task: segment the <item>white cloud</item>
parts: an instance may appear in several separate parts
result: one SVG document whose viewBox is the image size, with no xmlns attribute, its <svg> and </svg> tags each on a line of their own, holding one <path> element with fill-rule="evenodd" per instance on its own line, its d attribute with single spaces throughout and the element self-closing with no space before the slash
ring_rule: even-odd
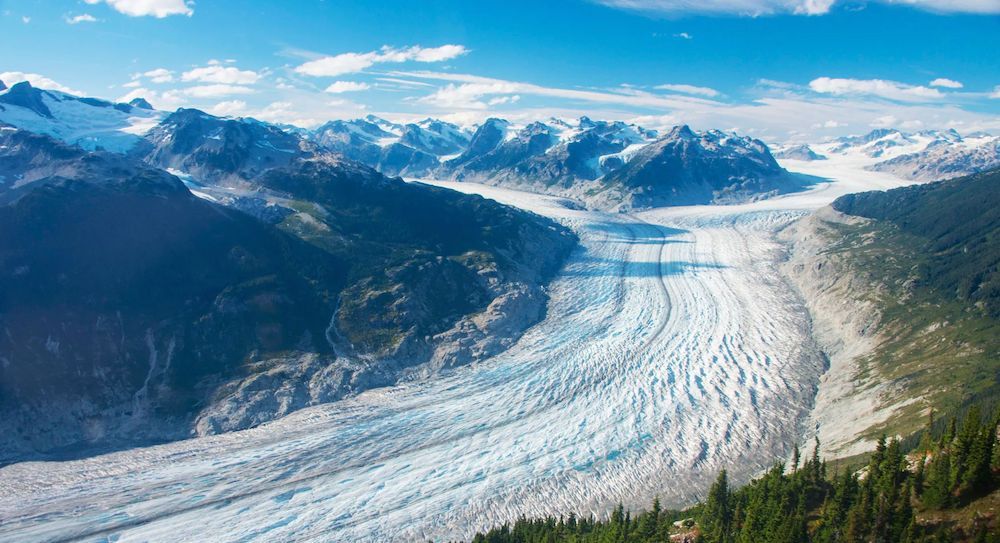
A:
<svg viewBox="0 0 1000 543">
<path fill-rule="evenodd" d="M 821 77 L 810 81 L 809 86 L 814 92 L 837 95 L 871 95 L 892 100 L 903 101 L 926 101 L 940 98 L 944 95 L 936 89 L 922 86 L 914 86 L 892 81 L 875 79 L 869 80 Z"/>
<path fill-rule="evenodd" d="M 296 110 L 291 102 L 283 101 L 280 101 L 271 103 L 262 109 L 251 113 L 251 116 L 260 120 L 274 123 L 291 124 L 302 127 L 310 128 L 319 125 L 321 122 L 316 119 L 304 116 Z"/>
<path fill-rule="evenodd" d="M 610 7 L 652 14 L 680 15 L 694 13 L 723 15 L 758 16 L 779 14 L 818 15 L 829 13 L 833 6 L 841 0 L 593 0 L 599 3 Z M 929 11 L 943 13 L 960 13 L 991 14 L 1000 13 L 1000 3 L 995 0 L 876 0 L 883 3 L 908 6 Z"/>
<path fill-rule="evenodd" d="M 1000 14 L 1000 3 L 995 0 L 879 0 L 885 3 L 892 4 L 909 6 L 933 12 L 944 13 Z"/>
<path fill-rule="evenodd" d="M 254 71 L 248 70 L 241 70 L 235 67 L 229 66 L 222 66 L 217 62 L 208 66 L 196 68 L 185 72 L 180 76 L 182 80 L 188 82 L 195 81 L 207 83 L 216 83 L 234 85 L 244 85 L 256 83 L 260 78 L 260 74 Z"/>
<path fill-rule="evenodd" d="M 885 128 L 894 126 L 899 123 L 899 119 L 892 115 L 886 115 L 875 118 L 871 121 L 870 126 L 874 128 Z"/>
<path fill-rule="evenodd" d="M 994 87 L 993 92 L 988 96 L 992 99 L 1000 99 L 1000 85 L 998 85 Z"/>
<path fill-rule="evenodd" d="M 174 81 L 173 72 L 164 68 L 159 68 L 147 71 L 142 74 L 143 75 L 150 78 L 153 83 L 168 83 Z"/>
<path fill-rule="evenodd" d="M 384 46 L 378 51 L 363 53 L 348 52 L 333 56 L 328 56 L 306 62 L 295 68 L 296 72 L 312 76 L 328 76 L 332 77 L 361 71 L 379 63 L 400 63 L 410 61 L 430 63 L 453 59 L 469 52 L 464 46 L 450 44 L 432 48 L 426 48 L 415 46 L 399 49 Z"/>
<path fill-rule="evenodd" d="M 197 98 L 203 98 L 218 97 L 234 95 L 250 94 L 256 92 L 252 88 L 244 86 L 223 84 L 210 84 L 186 88 L 179 91 L 186 95 Z"/>
<path fill-rule="evenodd" d="M 957 81 L 945 78 L 936 78 L 928 84 L 931 86 L 940 87 L 954 89 L 958 89 L 963 88 L 963 84 Z"/>
<path fill-rule="evenodd" d="M 335 81 L 326 88 L 324 92 L 337 94 L 341 93 L 362 91 L 371 88 L 367 83 L 351 81 Z"/>
<path fill-rule="evenodd" d="M 172 111 L 180 107 L 189 105 L 188 99 L 182 92 L 175 90 L 171 90 L 160 92 L 139 87 L 132 90 L 124 95 L 117 98 L 115 102 L 126 103 L 137 98 L 142 98 L 146 100 L 157 109 L 167 111 Z"/>
<path fill-rule="evenodd" d="M 675 37 L 687 40 L 689 40 L 694 39 L 692 35 L 686 32 L 680 32 L 682 33 L 677 33 L 673 35 Z"/>
<path fill-rule="evenodd" d="M 716 90 L 711 88 L 681 84 L 663 84 L 655 87 L 656 89 L 682 93 L 687 94 L 701 95 L 711 97 L 717 97 L 720 93 Z"/>
<path fill-rule="evenodd" d="M 425 82 L 403 79 L 388 77 L 380 77 L 376 80 L 383 82 L 402 86 L 410 88 L 433 87 L 433 85 Z"/>
<path fill-rule="evenodd" d="M 70 17 L 68 14 L 65 18 L 66 22 L 71 25 L 88 22 L 90 23 L 99 21 L 98 19 L 91 15 L 86 13 Z"/>
<path fill-rule="evenodd" d="M 488 103 L 481 101 L 485 97 L 492 97 L 500 95 L 526 95 L 565 99 L 574 101 L 613 104 L 643 108 L 681 108 L 692 103 L 720 103 L 701 98 L 674 95 L 668 96 L 660 95 L 629 88 L 621 88 L 616 92 L 612 92 L 546 87 L 529 83 L 503 80 L 466 74 L 458 74 L 438 72 L 418 71 L 414 72 L 393 72 L 387 75 L 452 82 L 429 95 L 422 97 L 419 101 L 433 105 L 439 108 L 481 110 L 488 108 Z"/>
<path fill-rule="evenodd" d="M 31 21 L 31 17 L 27 16 L 22 16 L 21 19 L 23 24 L 29 24 Z"/>
<path fill-rule="evenodd" d="M 756 16 L 786 13 L 809 15 L 825 14 L 829 11 L 835 0 L 595 0 L 599 3 L 611 7 L 653 14 L 679 15 L 687 13 L 714 14 L 725 14 L 747 16 Z"/>
<path fill-rule="evenodd" d="M 134 80 L 129 82 L 122 85 L 121 86 L 125 88 L 137 88 L 141 87 L 141 82 L 137 80 Z"/>
<path fill-rule="evenodd" d="M 39 74 L 14 71 L 0 73 L 0 81 L 3 81 L 7 86 L 11 86 L 16 83 L 24 81 L 28 81 L 32 86 L 44 89 L 49 89 L 80 96 L 84 94 L 83 92 L 63 85 L 49 78 Z"/>
<path fill-rule="evenodd" d="M 520 99 L 520 95 L 512 95 L 510 96 L 502 96 L 494 98 L 488 101 L 488 106 L 494 106 L 506 104 L 512 104 L 517 103 Z"/>
<path fill-rule="evenodd" d="M 103 2 L 118 12 L 132 17 L 145 16 L 152 16 L 158 18 L 162 18 L 174 15 L 193 15 L 192 3 L 185 0 L 84 0 L 88 4 L 97 4 Z"/>
<path fill-rule="evenodd" d="M 824 128 L 828 129 L 844 127 L 848 124 L 833 120 L 828 120 L 821 123 L 816 123 L 812 125 L 811 124 L 812 128 Z"/>
<path fill-rule="evenodd" d="M 240 100 L 232 100 L 220 102 L 208 109 L 208 113 L 218 116 L 237 116 L 245 112 L 247 107 L 247 102 Z"/>
<path fill-rule="evenodd" d="M 137 98 L 145 98 L 154 94 L 153 91 L 140 87 L 136 87 L 131 90 L 125 94 L 117 98 L 115 101 L 119 103 L 127 103 Z"/>
</svg>

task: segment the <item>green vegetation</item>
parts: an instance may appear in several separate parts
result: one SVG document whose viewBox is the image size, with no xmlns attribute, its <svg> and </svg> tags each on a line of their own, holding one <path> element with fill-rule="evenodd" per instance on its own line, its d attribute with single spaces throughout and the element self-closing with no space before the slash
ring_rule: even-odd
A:
<svg viewBox="0 0 1000 543">
<path fill-rule="evenodd" d="M 733 491 L 725 471 L 720 472 L 704 503 L 683 511 L 663 511 L 655 500 L 651 509 L 633 516 L 619 505 L 607 520 L 582 519 L 572 516 L 518 521 L 475 536 L 472 543 L 637 543 L 675 541 L 707 543 L 771 543 L 910 542 L 959 541 L 1000 542 L 1000 521 L 997 517 L 997 503 L 1000 499 L 1000 448 L 995 444 L 1000 416 L 984 419 L 976 407 L 960 423 L 952 418 L 941 433 L 935 433 L 936 424 L 928 424 L 918 445 L 906 455 L 900 441 L 882 438 L 864 466 L 832 472 L 818 455 L 818 442 L 810 458 L 799 465 L 798 453 L 787 468 L 779 462 L 753 482 Z"/>
<path fill-rule="evenodd" d="M 925 414 L 932 408 L 945 417 L 962 414 L 972 405 L 994 406 L 1000 398 L 1000 206 L 996 205 L 996 192 L 1000 184 L 1000 170 L 954 180 L 887 191 L 849 195 L 836 200 L 832 206 L 843 213 L 873 219 L 859 225 L 832 224 L 838 240 L 827 252 L 845 255 L 852 273 L 871 282 L 867 294 L 880 309 L 879 335 L 882 341 L 861 363 L 857 379 L 872 383 L 891 383 L 892 396 L 884 399 L 887 404 L 904 404 L 887 422 L 868 429 L 863 437 L 874 440 L 881 434 L 910 436 L 918 432 Z"/>
</svg>

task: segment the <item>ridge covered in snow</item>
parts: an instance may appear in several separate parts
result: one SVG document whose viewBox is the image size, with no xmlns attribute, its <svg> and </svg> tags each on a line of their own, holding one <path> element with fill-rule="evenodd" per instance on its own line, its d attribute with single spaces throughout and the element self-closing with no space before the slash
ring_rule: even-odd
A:
<svg viewBox="0 0 1000 543">
<path fill-rule="evenodd" d="M 141 141 L 142 135 L 157 124 L 167 114 L 153 109 L 146 100 L 136 99 L 129 103 L 116 103 L 94 98 L 77 97 L 60 91 L 40 89 L 25 81 L 14 84 L 8 88 L 0 87 L 0 122 L 36 133 L 48 135 L 88 150 L 106 150 L 114 152 L 125 152 Z"/>
</svg>

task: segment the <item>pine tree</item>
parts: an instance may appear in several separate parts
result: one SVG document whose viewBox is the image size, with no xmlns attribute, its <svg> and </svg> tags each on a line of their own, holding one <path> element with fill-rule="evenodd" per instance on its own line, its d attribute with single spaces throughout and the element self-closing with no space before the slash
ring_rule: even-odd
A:
<svg viewBox="0 0 1000 543">
<path fill-rule="evenodd" d="M 722 470 L 710 490 L 705 504 L 703 508 L 699 525 L 702 531 L 702 535 L 706 543 L 728 543 L 730 539 L 731 518 L 730 495 L 726 470 Z"/>
</svg>

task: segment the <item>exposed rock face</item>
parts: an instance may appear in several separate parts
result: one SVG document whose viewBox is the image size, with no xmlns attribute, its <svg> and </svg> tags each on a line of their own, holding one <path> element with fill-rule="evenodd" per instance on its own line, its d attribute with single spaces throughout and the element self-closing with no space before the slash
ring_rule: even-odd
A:
<svg viewBox="0 0 1000 543">
<path fill-rule="evenodd" d="M 843 457 L 869 450 L 872 443 L 865 440 L 856 441 L 862 431 L 889 418 L 893 410 L 883 408 L 882 396 L 886 387 L 871 377 L 861 378 L 860 359 L 871 352 L 879 342 L 878 332 L 881 314 L 876 303 L 867 297 L 874 285 L 852 269 L 844 254 L 829 250 L 841 238 L 834 229 L 836 225 L 862 223 L 865 219 L 848 216 L 827 207 L 792 224 L 780 233 L 780 238 L 789 244 L 789 257 L 782 269 L 801 293 L 812 318 L 813 334 L 829 361 L 829 367 L 821 380 L 810 423 L 818 428 L 818 436 L 826 453 L 834 457 Z"/>
<path fill-rule="evenodd" d="M 865 451 L 881 435 L 911 436 L 924 429 L 928 409 L 944 420 L 973 405 L 991 404 L 1000 394 L 1000 284 L 996 255 L 1000 254 L 1000 208 L 995 204 L 1000 169 L 952 180 L 842 196 L 820 211 L 791 225 L 782 234 L 791 244 L 790 258 L 785 268 L 807 301 L 818 342 L 830 358 L 830 369 L 822 379 L 813 415 L 821 441 L 832 456 L 842 457 Z"/>
</svg>

